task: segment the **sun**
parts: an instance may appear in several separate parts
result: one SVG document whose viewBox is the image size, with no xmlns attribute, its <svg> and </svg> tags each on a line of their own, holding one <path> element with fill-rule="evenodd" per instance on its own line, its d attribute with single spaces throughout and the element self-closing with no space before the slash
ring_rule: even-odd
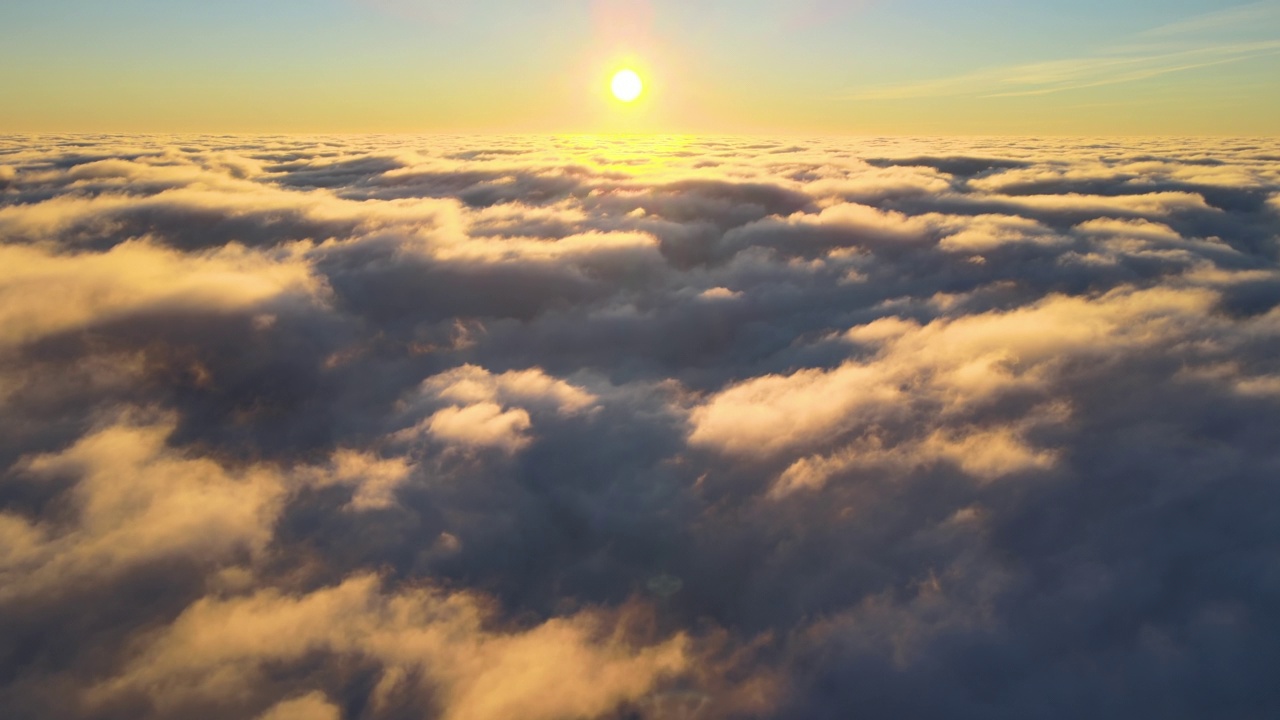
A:
<svg viewBox="0 0 1280 720">
<path fill-rule="evenodd" d="M 612 92 L 618 100 L 628 103 L 635 101 L 641 94 L 644 88 L 642 80 L 636 72 L 630 69 L 624 69 L 617 72 L 613 77 L 611 83 Z"/>
</svg>

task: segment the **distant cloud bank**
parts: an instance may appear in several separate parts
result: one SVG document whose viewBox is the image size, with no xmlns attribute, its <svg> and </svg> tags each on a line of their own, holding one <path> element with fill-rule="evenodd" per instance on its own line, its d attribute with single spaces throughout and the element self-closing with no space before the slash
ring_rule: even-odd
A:
<svg viewBox="0 0 1280 720">
<path fill-rule="evenodd" d="M 1273 140 L 775 140 L 731 138 L 15 137 L 0 138 L 0 716 L 57 719 L 440 720 L 1269 717 L 1280 713 L 1280 522 L 1280 144 Z"/>
</svg>

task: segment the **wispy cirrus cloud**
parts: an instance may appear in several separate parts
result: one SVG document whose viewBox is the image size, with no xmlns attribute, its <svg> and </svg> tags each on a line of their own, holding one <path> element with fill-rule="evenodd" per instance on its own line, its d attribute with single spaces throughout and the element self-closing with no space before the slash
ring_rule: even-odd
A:
<svg viewBox="0 0 1280 720">
<path fill-rule="evenodd" d="M 1140 33 L 1131 42 L 1091 55 L 987 68 L 943 78 L 875 87 L 868 87 L 848 97 L 859 100 L 890 100 L 916 98 L 965 96 L 1002 97 L 1042 95 L 1101 86 L 1137 82 L 1169 74 L 1241 61 L 1280 53 L 1280 3 L 1262 2 L 1198 16 Z"/>
<path fill-rule="evenodd" d="M 1220 31 L 1257 30 L 1260 26 L 1265 29 L 1276 30 L 1276 23 L 1280 21 L 1280 3 L 1275 0 L 1267 0 L 1194 16 L 1187 19 L 1153 28 L 1139 34 L 1139 38 L 1163 38 Z"/>
<path fill-rule="evenodd" d="M 948 78 L 868 89 L 848 97 L 859 100 L 882 100 L 969 95 L 992 97 L 1009 97 L 1047 94 L 1101 86 L 1135 82 L 1173 73 L 1235 62 L 1280 53 L 1280 40 L 1230 44 L 1171 51 L 1148 50 L 1143 52 L 1066 59 L 986 69 Z"/>
</svg>

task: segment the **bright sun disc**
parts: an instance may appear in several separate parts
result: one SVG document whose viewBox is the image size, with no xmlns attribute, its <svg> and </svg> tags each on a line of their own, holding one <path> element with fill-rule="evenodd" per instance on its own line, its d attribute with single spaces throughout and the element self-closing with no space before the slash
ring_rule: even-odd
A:
<svg viewBox="0 0 1280 720">
<path fill-rule="evenodd" d="M 614 75 L 611 83 L 612 91 L 616 98 L 624 102 L 631 102 L 638 98 L 643 89 L 643 84 L 638 74 L 629 69 L 624 69 Z"/>
</svg>

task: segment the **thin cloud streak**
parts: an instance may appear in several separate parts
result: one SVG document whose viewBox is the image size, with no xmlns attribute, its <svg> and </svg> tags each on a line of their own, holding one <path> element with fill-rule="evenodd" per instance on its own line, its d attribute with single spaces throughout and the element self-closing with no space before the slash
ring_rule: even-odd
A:
<svg viewBox="0 0 1280 720">
<path fill-rule="evenodd" d="M 1247 30 L 1256 28 L 1260 24 L 1265 26 L 1267 20 L 1274 21 L 1280 20 L 1280 2 L 1268 0 L 1191 17 L 1185 20 L 1168 24 L 1139 33 L 1138 37 L 1168 37 L 1224 30 Z"/>
<path fill-rule="evenodd" d="M 1180 72 L 1239 62 L 1280 53 L 1280 29 L 1272 20 L 1280 19 L 1280 3 L 1264 2 L 1206 14 L 1146 31 L 1133 36 L 1136 42 L 1118 46 L 1096 55 L 983 69 L 950 77 L 881 87 L 871 87 L 846 97 L 858 100 L 897 100 L 917 98 L 970 96 L 991 98 L 1047 95 L 1082 89 L 1137 82 Z"/>
<path fill-rule="evenodd" d="M 1011 97 L 1049 94 L 1094 87 L 1135 82 L 1173 73 L 1236 62 L 1280 53 L 1280 40 L 1203 47 L 1194 49 L 1126 56 L 1106 56 L 1068 59 L 988 69 L 949 78 L 868 90 L 848 97 L 857 100 L 893 100 L 970 95 L 986 97 Z"/>
</svg>

